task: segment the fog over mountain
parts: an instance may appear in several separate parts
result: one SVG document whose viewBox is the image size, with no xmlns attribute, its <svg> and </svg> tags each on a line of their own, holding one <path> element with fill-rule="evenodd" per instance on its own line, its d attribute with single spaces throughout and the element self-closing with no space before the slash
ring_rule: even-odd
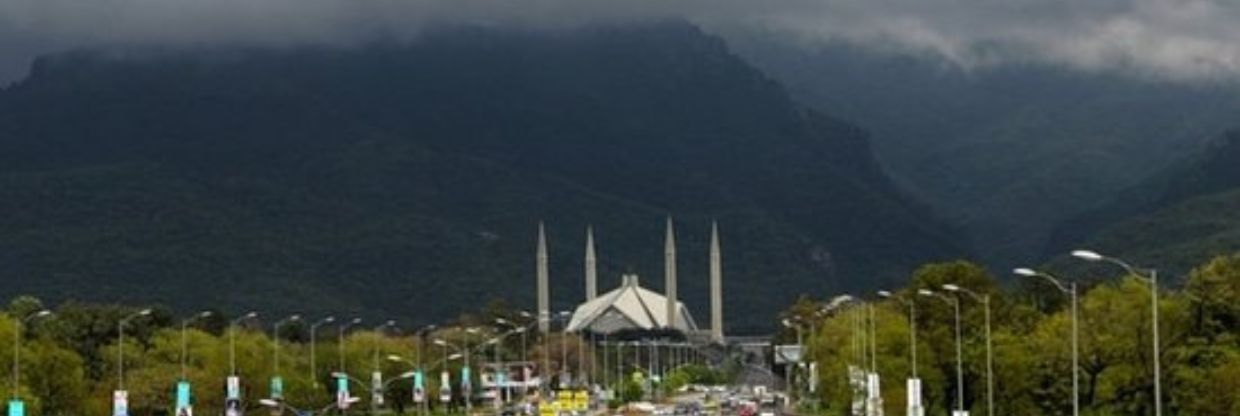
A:
<svg viewBox="0 0 1240 416">
<path fill-rule="evenodd" d="M 1033 0 L 791 0 L 769 1 L 735 0 L 221 0 L 105 0 L 86 2 L 71 0 L 7 0 L 0 4 L 0 79 L 10 81 L 24 74 L 32 57 L 45 52 L 92 45 L 347 44 L 370 41 L 378 37 L 411 38 L 429 26 L 447 24 L 561 26 L 593 22 L 678 17 L 718 30 L 734 27 L 762 27 L 787 30 L 809 38 L 840 38 L 882 47 L 934 52 L 965 68 L 1015 62 L 1047 62 L 1090 71 L 1114 70 L 1181 80 L 1232 78 L 1240 69 L 1240 4 L 1229 0 L 1096 0 L 1084 2 Z"/>
</svg>

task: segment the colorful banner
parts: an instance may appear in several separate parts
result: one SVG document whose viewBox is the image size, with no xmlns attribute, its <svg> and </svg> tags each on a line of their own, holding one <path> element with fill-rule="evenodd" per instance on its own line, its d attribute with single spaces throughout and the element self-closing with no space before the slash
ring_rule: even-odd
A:
<svg viewBox="0 0 1240 416">
<path fill-rule="evenodd" d="M 175 416 L 192 416 L 193 412 L 191 402 L 191 384 L 187 381 L 181 381 L 177 383 L 176 389 L 175 406 Z"/>
<path fill-rule="evenodd" d="M 907 380 L 907 416 L 924 416 L 925 410 L 922 403 L 921 380 L 916 378 L 911 378 Z"/>
<path fill-rule="evenodd" d="M 226 399 L 235 400 L 241 400 L 241 390 L 240 381 L 239 377 L 235 376 L 229 376 L 226 381 Z"/>
<path fill-rule="evenodd" d="M 20 400 L 15 399 L 8 402 L 8 416 L 25 416 L 25 410 L 24 403 Z"/>
<path fill-rule="evenodd" d="M 347 377 L 337 377 L 336 400 L 336 404 L 339 409 L 344 410 L 348 409 L 351 403 L 349 389 L 349 381 Z"/>
<path fill-rule="evenodd" d="M 376 371 L 372 373 L 371 381 L 372 383 L 372 403 L 376 406 L 383 406 L 384 402 L 383 381 L 381 372 Z"/>
<path fill-rule="evenodd" d="M 128 409 L 128 395 L 127 391 L 122 390 L 114 391 L 113 400 L 113 416 L 129 416 Z"/>
<path fill-rule="evenodd" d="M 244 410 L 241 401 L 241 383 L 239 377 L 235 376 L 229 376 L 226 380 L 226 385 L 225 416 L 243 416 Z"/>
<path fill-rule="evenodd" d="M 461 372 L 461 395 L 465 400 L 469 400 L 472 396 L 472 387 L 469 367 L 462 367 Z"/>
<path fill-rule="evenodd" d="M 425 383 L 423 371 L 419 370 L 415 372 L 413 383 L 413 399 L 414 403 L 421 403 L 425 401 Z"/>
<path fill-rule="evenodd" d="M 451 392 L 450 373 L 446 370 L 441 373 L 440 388 L 440 401 L 444 403 L 450 402 L 452 397 Z"/>
<path fill-rule="evenodd" d="M 276 376 L 271 378 L 270 383 L 270 398 L 277 401 L 282 401 L 284 398 L 284 388 L 283 381 L 281 377 Z"/>
</svg>

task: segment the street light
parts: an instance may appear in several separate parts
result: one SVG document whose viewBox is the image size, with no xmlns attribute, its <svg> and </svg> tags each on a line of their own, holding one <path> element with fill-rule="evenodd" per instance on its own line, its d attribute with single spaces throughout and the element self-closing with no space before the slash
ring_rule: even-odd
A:
<svg viewBox="0 0 1240 416">
<path fill-rule="evenodd" d="M 380 402 L 374 398 L 377 396 L 381 399 L 384 391 L 386 390 L 387 383 L 382 383 L 378 386 L 378 391 L 371 389 L 372 397 L 370 401 L 371 413 L 376 413 Z M 381 381 L 381 375 L 379 353 L 380 346 L 377 339 L 373 347 L 373 372 Z M 384 330 L 388 328 L 393 328 L 397 325 L 395 320 L 387 320 L 382 324 L 375 327 L 373 331 L 381 338 L 384 334 Z M 388 382 L 402 379 L 405 377 L 399 377 Z M 413 373 L 409 373 L 409 378 L 413 378 Z"/>
<path fill-rule="evenodd" d="M 984 313 L 987 363 L 986 361 L 987 405 L 987 412 L 989 416 L 994 416 L 993 385 L 993 362 L 991 328 L 991 317 L 990 298 L 989 294 L 982 295 L 963 287 L 953 284 L 944 284 L 943 289 L 956 293 L 962 293 L 980 302 L 984 305 Z"/>
<path fill-rule="evenodd" d="M 334 316 L 328 316 L 312 324 L 310 328 L 310 353 L 311 357 L 310 362 L 312 387 L 318 385 L 316 352 L 317 338 L 317 330 L 320 326 L 332 323 L 335 321 Z"/>
<path fill-rule="evenodd" d="M 952 305 L 955 312 L 956 359 L 957 375 L 957 411 L 963 413 L 964 411 L 964 385 L 962 363 L 961 332 L 960 304 L 958 299 L 948 297 L 936 292 L 925 289 L 919 289 L 918 294 L 922 296 L 934 297 L 942 300 Z"/>
<path fill-rule="evenodd" d="M 280 333 L 279 331 L 282 326 L 289 323 L 302 320 L 300 314 L 295 314 L 276 322 L 273 326 L 273 378 L 278 378 L 280 373 L 280 351 L 279 347 L 280 341 Z"/>
<path fill-rule="evenodd" d="M 124 391 L 124 356 L 123 352 L 124 340 L 124 327 L 131 321 L 139 318 L 148 316 L 152 313 L 152 309 L 144 309 L 125 317 L 118 322 L 118 391 Z"/>
<path fill-rule="evenodd" d="M 181 381 L 188 381 L 187 372 L 188 343 L 187 334 L 188 326 L 195 321 L 209 317 L 214 313 L 210 311 L 203 311 L 186 319 L 181 322 L 181 354 L 180 358 L 181 370 Z"/>
<path fill-rule="evenodd" d="M 384 329 L 395 328 L 396 324 L 396 320 L 386 320 L 383 324 L 376 326 L 373 330 L 378 336 L 382 337 L 385 333 Z M 374 371 L 379 371 L 379 359 L 380 355 L 379 350 L 379 343 L 376 342 L 373 349 L 373 363 Z"/>
<path fill-rule="evenodd" d="M 346 369 L 345 348 L 345 335 L 348 330 L 362 322 L 361 318 L 355 318 L 345 324 L 338 327 L 338 343 L 339 365 L 338 371 L 341 373 L 347 373 Z"/>
<path fill-rule="evenodd" d="M 1062 292 L 1070 296 L 1071 308 L 1071 316 L 1072 334 L 1071 338 L 1072 350 L 1072 356 L 1073 416 L 1079 415 L 1079 359 L 1078 298 L 1077 285 L 1076 281 L 1070 282 L 1068 286 L 1063 285 L 1059 279 L 1048 273 L 1038 271 L 1028 268 L 1018 268 L 1013 270 L 1015 274 L 1028 277 L 1039 277 L 1049 282 Z"/>
<path fill-rule="evenodd" d="M 911 299 L 906 300 L 905 298 L 897 296 L 890 292 L 885 290 L 881 290 L 876 293 L 881 297 L 894 300 L 901 303 L 906 304 L 909 308 L 910 345 L 911 371 L 911 375 L 913 379 L 917 379 L 917 355 L 916 326 L 916 312 L 915 301 Z"/>
<path fill-rule="evenodd" d="M 244 315 L 231 321 L 229 327 L 230 351 L 230 367 L 231 371 L 230 375 L 235 376 L 237 375 L 235 355 L 235 338 L 236 326 L 240 323 L 247 320 L 257 318 L 257 312 L 252 311 Z"/>
<path fill-rule="evenodd" d="M 1071 253 L 1075 257 L 1092 262 L 1107 262 L 1118 266 L 1124 269 L 1129 273 L 1151 284 L 1153 349 L 1154 395 L 1155 416 L 1162 416 L 1162 411 L 1160 348 L 1158 293 L 1159 289 L 1157 271 L 1153 269 L 1143 269 L 1135 267 L 1129 263 L 1113 257 L 1105 256 L 1089 250 L 1076 250 Z"/>
<path fill-rule="evenodd" d="M 467 369 L 470 367 L 470 350 L 467 343 L 465 349 L 441 339 L 434 339 L 433 343 L 444 348 L 445 361 L 450 359 L 447 355 L 447 349 L 450 348 L 459 353 L 462 353 L 464 357 L 464 368 Z M 466 378 L 466 371 L 462 371 L 462 395 L 466 405 L 467 413 L 472 409 L 471 394 L 472 396 L 472 380 Z M 465 331 L 475 335 L 477 332 L 476 328 L 469 328 Z M 470 388 L 466 388 L 468 385 Z"/>
<path fill-rule="evenodd" d="M 51 316 L 52 312 L 48 310 L 40 310 L 29 315 L 18 321 L 15 330 L 14 341 L 13 378 L 13 394 L 12 398 L 15 400 L 19 399 L 20 373 L 20 358 L 23 330 L 28 323 L 36 319 Z"/>
</svg>

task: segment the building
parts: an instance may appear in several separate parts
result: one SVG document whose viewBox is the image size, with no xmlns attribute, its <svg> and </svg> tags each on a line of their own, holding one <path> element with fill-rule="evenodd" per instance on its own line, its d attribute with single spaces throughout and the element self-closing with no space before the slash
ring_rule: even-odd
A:
<svg viewBox="0 0 1240 416">
<path fill-rule="evenodd" d="M 629 330 L 646 330 L 650 331 L 671 329 L 686 333 L 694 333 L 700 331 L 690 312 L 682 302 L 676 302 L 672 312 L 674 322 L 669 323 L 667 313 L 669 301 L 665 296 L 640 286 L 638 275 L 623 275 L 623 281 L 620 287 L 599 296 L 578 306 L 574 312 L 567 327 L 568 332 L 586 332 L 600 334 L 609 334 Z"/>
</svg>

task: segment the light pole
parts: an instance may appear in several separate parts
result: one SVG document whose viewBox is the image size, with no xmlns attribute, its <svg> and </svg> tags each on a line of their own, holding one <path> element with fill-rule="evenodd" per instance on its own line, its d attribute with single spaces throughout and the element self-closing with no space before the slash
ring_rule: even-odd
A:
<svg viewBox="0 0 1240 416">
<path fill-rule="evenodd" d="M 297 314 L 295 314 L 286 318 L 276 322 L 273 326 L 273 377 L 278 377 L 280 372 L 280 328 L 284 325 L 293 322 L 300 321 L 301 317 Z"/>
<path fill-rule="evenodd" d="M 124 356 L 123 352 L 124 338 L 124 328 L 131 321 L 139 318 L 148 316 L 152 313 L 152 309 L 145 309 L 129 315 L 125 317 L 118 322 L 118 391 L 124 391 Z"/>
<path fill-rule="evenodd" d="M 336 394 L 338 398 L 344 397 L 346 403 L 350 403 L 351 396 L 348 392 L 347 385 L 348 381 L 346 365 L 345 346 L 345 335 L 349 329 L 361 323 L 361 318 L 355 318 L 347 323 L 338 327 L 338 352 L 339 364 L 338 371 L 332 373 L 333 379 L 338 380 L 346 380 L 342 382 L 338 382 Z M 341 414 L 347 414 L 347 405 L 340 405 Z M 339 391 L 342 384 L 345 387 L 343 392 Z M 347 377 L 340 377 L 339 374 L 345 375 Z"/>
<path fill-rule="evenodd" d="M 377 413 L 378 406 L 381 404 L 382 396 L 386 388 L 386 384 L 382 380 L 382 373 L 380 367 L 379 339 L 377 338 L 373 347 L 372 376 L 372 382 L 370 406 L 372 414 Z M 376 336 L 382 338 L 385 334 L 385 329 L 396 327 L 396 320 L 387 320 L 383 324 L 376 326 L 373 330 L 376 334 Z M 413 377 L 415 373 L 409 373 L 409 378 Z M 390 381 L 403 379 L 399 377 Z M 372 384 L 378 384 L 376 387 Z"/>
<path fill-rule="evenodd" d="M 414 331 L 417 338 L 417 348 L 415 354 L 415 365 L 418 370 L 422 372 L 424 378 L 429 374 L 423 367 L 423 359 L 426 334 L 437 329 L 437 325 L 431 324 Z M 429 406 L 430 400 L 426 393 L 425 387 L 423 385 L 422 396 L 422 401 L 417 406 L 425 413 L 429 413 Z"/>
<path fill-rule="evenodd" d="M 1068 286 L 1062 285 L 1061 280 L 1050 274 L 1027 268 L 1016 268 L 1013 272 L 1018 275 L 1030 277 L 1040 277 L 1049 282 L 1062 292 L 1070 296 L 1071 308 L 1071 321 L 1072 333 L 1071 337 L 1072 353 L 1072 384 L 1073 394 L 1072 400 L 1074 416 L 1079 416 L 1079 336 L 1078 297 L 1077 284 L 1074 280 Z"/>
<path fill-rule="evenodd" d="M 472 388 L 466 389 L 465 386 L 472 386 L 472 381 L 467 378 L 469 372 L 464 369 L 469 369 L 470 365 L 471 353 L 468 344 L 463 348 L 441 339 L 435 339 L 433 343 L 444 348 L 445 356 L 447 356 L 447 349 L 450 348 L 458 353 L 463 355 L 464 359 L 464 368 L 462 372 L 462 391 L 461 393 L 465 403 L 467 413 L 472 410 L 471 396 Z M 470 328 L 466 331 L 472 334 L 478 331 L 468 331 L 475 328 Z"/>
<path fill-rule="evenodd" d="M 347 374 L 345 351 L 346 353 L 345 344 L 345 336 L 348 330 L 362 322 L 361 318 L 355 318 L 345 324 L 338 327 L 338 357 L 339 359 L 338 372 Z"/>
<path fill-rule="evenodd" d="M 957 379 L 957 411 L 964 415 L 964 387 L 962 360 L 961 332 L 960 304 L 958 299 L 945 296 L 939 293 L 924 289 L 919 289 L 918 295 L 934 297 L 942 300 L 953 306 L 955 314 L 955 331 Z"/>
<path fill-rule="evenodd" d="M 986 357 L 987 411 L 988 416 L 994 416 L 993 387 L 993 361 L 991 327 L 991 313 L 990 298 L 989 294 L 982 295 L 963 287 L 953 284 L 944 284 L 943 289 L 956 293 L 962 293 L 982 303 L 984 307 L 984 318 L 986 345 Z"/>
<path fill-rule="evenodd" d="M 318 328 L 324 325 L 332 323 L 335 321 L 334 316 L 328 316 L 314 323 L 310 327 L 310 366 L 312 386 L 317 387 L 318 385 L 316 348 L 317 342 L 317 332 Z"/>
<path fill-rule="evenodd" d="M 27 324 L 35 319 L 51 316 L 52 312 L 48 310 L 40 310 L 29 315 L 17 321 L 16 324 L 14 339 L 14 354 L 12 370 L 13 370 L 13 393 L 12 398 L 15 400 L 19 399 L 20 393 L 20 356 L 22 341 L 23 330 Z"/>
<path fill-rule="evenodd" d="M 911 378 L 917 379 L 917 367 L 916 314 L 915 300 L 907 300 L 902 297 L 896 296 L 890 292 L 885 290 L 881 290 L 876 293 L 881 297 L 891 299 L 909 306 L 910 345 Z"/>
<path fill-rule="evenodd" d="M 280 376 L 280 328 L 284 325 L 293 322 L 302 320 L 299 314 L 294 314 L 273 324 L 273 332 L 272 336 L 273 348 L 273 371 L 271 381 L 271 398 L 275 400 L 282 400 L 283 396 L 283 381 Z"/>
<path fill-rule="evenodd" d="M 235 354 L 236 350 L 235 338 L 236 326 L 240 323 L 247 320 L 257 318 L 257 313 L 252 311 L 244 315 L 231 321 L 229 325 L 230 359 L 230 375 L 235 376 L 237 375 Z"/>
<path fill-rule="evenodd" d="M 1106 262 L 1119 266 L 1131 274 L 1151 284 L 1151 297 L 1153 350 L 1154 402 L 1156 416 L 1162 416 L 1161 373 L 1161 368 L 1158 300 L 1158 288 L 1157 271 L 1153 269 L 1143 269 L 1135 267 L 1129 263 L 1119 259 L 1102 255 L 1092 251 L 1084 250 L 1077 250 L 1072 252 L 1073 256 L 1090 262 Z"/>
<path fill-rule="evenodd" d="M 187 372 L 188 342 L 187 331 L 190 324 L 198 320 L 207 318 L 213 314 L 211 311 L 203 311 L 186 319 L 181 322 L 181 352 L 180 356 L 181 378 L 182 381 L 188 381 Z"/>
</svg>

